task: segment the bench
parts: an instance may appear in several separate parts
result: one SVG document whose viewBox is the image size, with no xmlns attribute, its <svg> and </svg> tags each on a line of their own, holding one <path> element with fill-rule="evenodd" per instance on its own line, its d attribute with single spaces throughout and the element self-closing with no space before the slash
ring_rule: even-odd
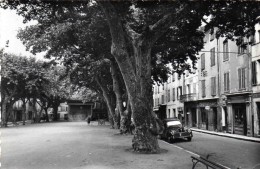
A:
<svg viewBox="0 0 260 169">
<path fill-rule="evenodd" d="M 208 159 L 209 156 L 206 157 L 208 158 L 205 158 L 200 156 L 198 157 L 191 156 L 193 164 L 192 169 L 196 169 L 195 168 L 198 163 L 200 163 L 206 166 L 207 169 L 209 168 L 216 169 L 229 169 L 221 165 L 211 161 Z"/>
<path fill-rule="evenodd" d="M 105 120 L 103 119 L 99 119 L 98 121 L 98 125 L 105 125 Z"/>
</svg>

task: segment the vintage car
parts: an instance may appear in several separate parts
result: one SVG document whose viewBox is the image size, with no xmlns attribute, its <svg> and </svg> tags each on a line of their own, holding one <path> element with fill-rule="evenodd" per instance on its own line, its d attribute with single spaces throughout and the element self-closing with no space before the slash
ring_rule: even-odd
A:
<svg viewBox="0 0 260 169">
<path fill-rule="evenodd" d="M 190 142 L 193 136 L 192 132 L 189 128 L 185 127 L 184 128 L 180 121 L 180 120 L 176 118 L 171 118 L 163 120 L 164 126 L 165 128 L 163 134 L 161 134 L 161 138 L 164 139 L 165 139 L 170 142 L 172 142 L 176 139 L 186 139 Z"/>
</svg>

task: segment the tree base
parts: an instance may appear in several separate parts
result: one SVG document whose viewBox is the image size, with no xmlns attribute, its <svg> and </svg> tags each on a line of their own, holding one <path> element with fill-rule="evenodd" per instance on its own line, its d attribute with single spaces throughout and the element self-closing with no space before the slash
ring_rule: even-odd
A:
<svg viewBox="0 0 260 169">
<path fill-rule="evenodd" d="M 139 128 L 138 130 L 137 128 L 133 138 L 132 143 L 133 150 L 137 152 L 146 153 L 158 153 L 160 149 L 159 146 L 158 141 L 156 135 L 154 135 L 147 129 L 143 128 Z"/>
</svg>

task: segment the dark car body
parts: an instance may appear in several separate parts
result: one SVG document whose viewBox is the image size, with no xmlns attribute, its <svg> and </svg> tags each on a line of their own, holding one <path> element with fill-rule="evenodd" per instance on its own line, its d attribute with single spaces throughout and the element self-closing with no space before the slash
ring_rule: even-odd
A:
<svg viewBox="0 0 260 169">
<path fill-rule="evenodd" d="M 186 139 L 190 142 L 193 136 L 192 132 L 189 128 L 183 127 L 179 119 L 175 118 L 170 118 L 168 119 L 163 120 L 164 128 L 165 128 L 163 134 L 161 136 L 162 139 L 166 139 L 170 142 L 174 141 L 174 139 Z"/>
</svg>

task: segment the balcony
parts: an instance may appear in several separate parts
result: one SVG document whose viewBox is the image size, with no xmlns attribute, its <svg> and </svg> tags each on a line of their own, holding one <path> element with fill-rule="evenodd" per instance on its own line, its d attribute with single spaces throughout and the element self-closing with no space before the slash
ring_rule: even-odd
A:
<svg viewBox="0 0 260 169">
<path fill-rule="evenodd" d="M 180 102 L 185 102 L 196 101 L 197 99 L 197 93 L 192 93 L 188 94 L 185 94 L 180 96 Z"/>
</svg>

